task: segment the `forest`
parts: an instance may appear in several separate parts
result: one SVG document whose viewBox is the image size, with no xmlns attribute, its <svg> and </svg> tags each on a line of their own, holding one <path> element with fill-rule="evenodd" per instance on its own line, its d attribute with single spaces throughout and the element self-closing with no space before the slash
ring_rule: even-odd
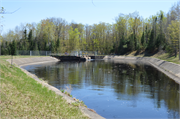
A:
<svg viewBox="0 0 180 119">
<path fill-rule="evenodd" d="M 108 54 L 125 54 L 132 51 L 153 53 L 162 50 L 169 53 L 173 53 L 176 57 L 179 50 L 180 28 L 180 2 L 176 2 L 170 9 L 167 14 L 160 10 L 157 14 L 145 19 L 139 15 L 139 14 L 136 10 L 134 13 L 124 14 L 120 13 L 115 19 L 115 23 L 112 24 L 101 22 L 100 23 L 91 25 L 78 23 L 73 22 L 69 23 L 64 19 L 60 18 L 47 18 L 42 20 L 38 23 L 33 23 L 21 24 L 13 29 L 15 30 L 9 30 L 6 34 L 0 35 L 1 55 L 16 55 L 18 50 L 30 51 L 50 51 L 53 53 L 61 53 L 75 51 L 97 51 L 99 55 Z"/>
</svg>

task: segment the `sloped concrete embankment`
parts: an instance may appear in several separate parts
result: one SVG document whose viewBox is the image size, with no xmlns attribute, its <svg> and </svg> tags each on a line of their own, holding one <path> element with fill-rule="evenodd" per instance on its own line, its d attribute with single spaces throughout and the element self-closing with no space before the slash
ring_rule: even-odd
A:
<svg viewBox="0 0 180 119">
<path fill-rule="evenodd" d="M 38 57 L 36 58 L 23 58 L 13 59 L 12 62 L 19 66 L 30 65 L 43 63 L 56 62 L 61 61 L 57 59 L 52 57 Z M 11 63 L 11 59 L 6 60 Z"/>
<path fill-rule="evenodd" d="M 37 58 L 25 58 L 13 59 L 13 64 L 17 64 L 15 65 L 28 75 L 44 86 L 48 88 L 48 89 L 53 91 L 58 95 L 62 96 L 63 98 L 67 100 L 68 103 L 72 103 L 77 102 L 71 97 L 70 97 L 63 93 L 58 89 L 52 86 L 41 80 L 35 75 L 22 68 L 21 67 L 21 66 L 30 65 L 44 63 L 56 62 L 61 61 L 57 59 L 52 57 L 39 57 Z M 81 107 L 79 107 L 82 112 L 87 116 L 92 119 L 106 119 L 96 113 L 92 111 L 89 110 L 92 110 L 85 107 L 79 106 Z M 6 60 L 10 63 L 11 63 L 11 59 Z"/>
<path fill-rule="evenodd" d="M 143 57 L 135 57 L 119 56 L 105 56 L 103 59 L 121 60 L 133 60 L 147 62 L 157 69 L 165 74 L 179 84 L 180 84 L 180 65 L 178 64 L 176 64 L 166 61 L 155 58 Z"/>
</svg>

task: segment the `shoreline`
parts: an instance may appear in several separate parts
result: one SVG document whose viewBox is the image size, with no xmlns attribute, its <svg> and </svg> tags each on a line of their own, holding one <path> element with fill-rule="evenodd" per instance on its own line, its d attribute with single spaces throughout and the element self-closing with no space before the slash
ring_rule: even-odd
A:
<svg viewBox="0 0 180 119">
<path fill-rule="evenodd" d="M 154 67 L 166 75 L 170 78 L 174 80 L 176 83 L 180 84 L 180 64 L 177 64 L 162 60 L 156 58 L 146 57 L 142 57 L 126 56 L 117 56 L 107 55 L 105 56 L 90 56 L 91 58 L 97 60 L 95 59 L 110 60 L 124 60 L 131 61 L 129 60 L 138 61 L 142 61 L 148 63 L 152 66 Z M 23 58 L 13 59 L 13 63 L 14 63 L 20 67 L 22 66 L 29 65 L 40 64 L 45 63 L 56 62 L 60 61 L 60 60 L 53 57 L 39 57 L 35 58 Z M 11 63 L 11 59 L 6 60 L 10 63 Z"/>
<path fill-rule="evenodd" d="M 34 79 L 39 83 L 46 87 L 50 90 L 55 92 L 58 95 L 62 96 L 67 102 L 68 103 L 74 103 L 78 101 L 76 101 L 71 97 L 63 93 L 58 89 L 41 80 L 35 75 L 22 68 L 22 66 L 28 65 L 39 64 L 53 62 L 58 62 L 59 60 L 55 58 L 51 57 L 42 57 L 40 58 L 23 58 L 13 59 L 13 64 L 15 64 L 15 66 L 19 68 L 25 73 L 29 76 Z M 79 108 L 82 112 L 83 114 L 92 119 L 105 119 L 105 118 L 96 113 L 92 111 L 90 111 L 92 110 L 86 107 L 80 106 L 79 107 Z M 7 59 L 9 60 L 5 60 L 8 61 L 11 65 L 11 59 Z"/>
<path fill-rule="evenodd" d="M 174 80 L 176 83 L 180 84 L 180 64 L 177 64 L 162 60 L 156 58 L 146 57 L 142 57 L 126 56 L 117 56 L 107 55 L 105 56 L 89 56 L 93 59 L 111 60 L 128 60 L 139 61 L 143 61 L 150 64 L 150 65 L 154 67 L 166 75 L 170 78 Z M 23 58 L 13 59 L 13 63 L 19 66 L 19 67 L 27 65 L 39 64 L 44 63 L 56 62 L 60 61 L 60 60 L 53 57 L 42 57 L 38 58 L 38 57 L 36 58 Z M 10 63 L 11 63 L 11 59 L 6 60 Z"/>
<path fill-rule="evenodd" d="M 136 61 L 140 61 L 148 64 L 154 67 L 172 79 L 177 83 L 180 84 L 180 65 L 176 64 L 166 61 L 154 58 L 144 57 L 137 57 L 119 56 L 111 56 L 108 55 L 101 57 L 95 56 L 95 59 L 99 59 L 99 58 L 104 60 L 125 61 L 129 62 Z M 45 63 L 56 62 L 60 61 L 58 59 L 51 57 L 39 57 L 35 58 L 23 58 L 13 59 L 13 64 L 15 64 L 15 66 L 19 68 L 29 76 L 35 80 L 39 83 L 48 88 L 48 89 L 53 91 L 58 95 L 62 96 L 68 103 L 72 103 L 77 102 L 71 97 L 70 97 L 63 93 L 58 89 L 52 86 L 41 80 L 35 75 L 22 68 L 22 66 L 29 65 L 40 64 Z M 84 114 L 90 118 L 94 118 L 103 119 L 105 118 L 92 111 L 90 111 L 90 109 L 86 107 L 80 106 L 79 108 L 82 112 Z M 11 59 L 7 59 L 6 61 L 8 61 L 11 65 Z"/>
</svg>

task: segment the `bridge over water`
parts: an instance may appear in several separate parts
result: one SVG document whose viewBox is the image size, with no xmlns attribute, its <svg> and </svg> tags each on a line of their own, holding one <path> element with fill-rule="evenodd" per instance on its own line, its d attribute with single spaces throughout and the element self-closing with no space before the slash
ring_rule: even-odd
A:
<svg viewBox="0 0 180 119">
<path fill-rule="evenodd" d="M 56 58 L 60 60 L 61 61 L 85 61 L 93 59 L 102 59 L 105 57 L 103 56 L 61 56 L 55 55 L 51 55 L 51 56 Z"/>
</svg>

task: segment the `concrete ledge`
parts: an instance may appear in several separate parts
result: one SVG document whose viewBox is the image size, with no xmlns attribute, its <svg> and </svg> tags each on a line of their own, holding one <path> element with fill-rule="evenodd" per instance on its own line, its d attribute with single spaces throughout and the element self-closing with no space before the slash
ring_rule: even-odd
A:
<svg viewBox="0 0 180 119">
<path fill-rule="evenodd" d="M 142 57 L 135 57 L 119 56 L 108 56 L 108 55 L 103 58 L 104 59 L 119 60 L 129 60 L 142 61 L 147 62 L 154 67 L 165 74 L 169 77 L 173 79 L 173 80 L 179 84 L 180 84 L 180 65 L 178 64 L 176 64 L 162 60 L 156 58 Z"/>
<path fill-rule="evenodd" d="M 69 103 L 77 102 L 71 97 L 70 97 L 63 93 L 58 89 L 52 86 L 41 80 L 35 75 L 22 68 L 21 67 L 21 66 L 30 65 L 43 63 L 54 62 L 58 62 L 59 60 L 55 58 L 51 57 L 40 57 L 38 58 L 25 58 L 13 59 L 13 64 L 16 64 L 16 67 L 20 68 L 21 70 L 34 79 L 39 83 L 46 87 L 50 90 L 54 91 L 56 94 L 61 96 Z M 85 107 L 80 106 L 79 108 L 82 112 L 85 115 L 92 119 L 105 119 L 105 118 L 101 116 L 94 112 L 90 111 L 90 109 Z M 11 63 L 11 59 L 6 60 L 10 63 Z"/>
<path fill-rule="evenodd" d="M 58 62 L 59 60 L 55 58 L 51 57 L 38 57 L 36 58 L 25 58 L 13 59 L 13 63 L 14 63 L 19 66 L 30 65 L 43 63 L 54 62 Z M 10 63 L 11 63 L 11 59 L 6 60 Z"/>
</svg>

